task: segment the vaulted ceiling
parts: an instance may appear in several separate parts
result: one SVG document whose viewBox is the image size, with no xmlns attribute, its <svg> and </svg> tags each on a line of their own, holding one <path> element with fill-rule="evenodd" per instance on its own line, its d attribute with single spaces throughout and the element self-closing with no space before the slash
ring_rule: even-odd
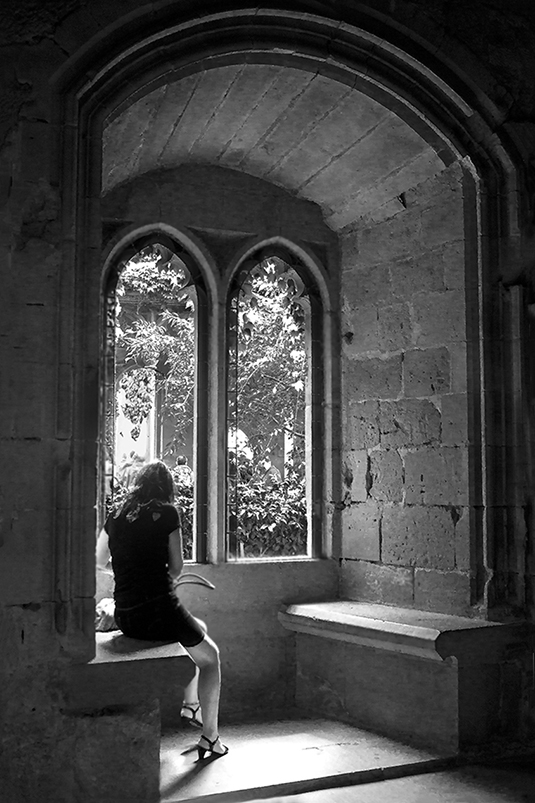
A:
<svg viewBox="0 0 535 803">
<path fill-rule="evenodd" d="M 241 64 L 206 70 L 158 88 L 131 105 L 106 126 L 103 143 L 103 192 L 148 171 L 188 164 L 212 164 L 245 172 L 272 182 L 298 196 L 319 204 L 328 225 L 335 230 L 342 229 L 370 211 L 396 202 L 403 192 L 443 169 L 444 165 L 427 142 L 392 111 L 356 89 L 319 74 L 289 67 L 264 64 Z"/>
</svg>

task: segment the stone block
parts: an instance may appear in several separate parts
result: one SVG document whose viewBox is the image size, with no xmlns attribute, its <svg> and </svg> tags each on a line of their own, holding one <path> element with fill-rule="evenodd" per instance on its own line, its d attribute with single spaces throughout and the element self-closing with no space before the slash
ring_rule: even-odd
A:
<svg viewBox="0 0 535 803">
<path fill-rule="evenodd" d="M 61 266 L 61 248 L 41 237 L 30 236 L 18 245 L 24 245 L 23 249 L 14 252 L 10 260 L 12 268 L 17 273 L 19 280 L 10 290 L 10 296 L 12 304 L 24 305 L 34 309 L 26 309 L 26 313 L 31 313 L 38 306 L 49 308 L 57 314 L 56 306 L 58 289 L 57 282 Z M 50 200 L 46 195 L 37 202 L 38 208 L 33 212 L 37 221 L 46 225 L 49 220 L 54 221 L 58 211 L 55 205 L 54 195 Z M 40 331 L 42 336 L 44 328 Z"/>
<path fill-rule="evenodd" d="M 468 388 L 467 349 L 466 343 L 453 343 L 448 345 L 448 350 L 450 357 L 451 392 L 456 393 L 466 393 Z"/>
<path fill-rule="evenodd" d="M 420 252 L 405 258 L 395 260 L 391 267 L 392 294 L 397 299 L 412 300 L 416 294 L 441 291 L 445 289 L 443 275 L 444 269 L 441 251 Z"/>
<path fill-rule="evenodd" d="M 3 524 L 7 529 L 4 533 L 5 538 L 9 535 L 11 521 L 15 521 L 24 509 L 37 510 L 40 517 L 50 495 L 50 476 L 53 468 L 52 459 L 46 448 L 41 437 L 33 436 L 22 438 L 12 438 L 6 437 L 2 442 L 2 454 L 5 466 L 9 466 L 9 474 L 5 474 L 0 493 L 0 502 L 2 506 Z M 47 532 L 47 524 L 41 518 L 42 534 Z M 43 505 L 37 509 L 37 504 Z"/>
<path fill-rule="evenodd" d="M 36 801 L 64 803 L 82 803 L 79 797 L 75 797 L 73 765 L 75 742 L 73 730 L 60 712 L 56 701 L 57 691 L 54 687 L 52 663 L 47 666 L 45 657 L 35 660 L 31 666 L 23 671 L 18 666 L 16 672 L 3 675 L 0 702 L 2 709 L 3 739 L 0 754 L 0 776 L 2 780 L 1 799 L 7 803 L 32 803 Z M 3 655 L 7 649 L 3 642 Z"/>
<path fill-rule="evenodd" d="M 462 342 L 467 340 L 466 331 L 464 290 L 453 290 L 439 293 L 418 294 L 412 298 L 412 308 L 415 345 L 422 348 L 445 345 L 451 342 Z"/>
<path fill-rule="evenodd" d="M 147 118 L 158 116 L 158 125 L 150 127 L 150 137 L 145 137 L 136 167 L 136 172 L 142 174 L 153 169 L 166 144 L 172 136 L 199 78 L 198 73 L 183 78 L 178 82 L 166 85 L 161 93 L 152 91 L 149 97 L 155 100 L 153 114 L 147 109 Z M 125 136 L 128 136 L 128 129 L 132 127 L 128 114 L 124 113 L 114 120 L 106 127 L 104 134 L 105 149 L 104 154 L 104 163 L 113 166 L 117 160 L 122 158 L 121 147 Z M 116 151 L 107 153 L 106 145 L 110 145 Z M 109 188 L 105 186 L 104 193 Z"/>
<path fill-rule="evenodd" d="M 75 784 L 74 801 L 81 803 L 100 803 L 107 801 L 129 800 L 133 803 L 155 803 L 159 802 L 160 748 L 160 719 L 157 701 L 134 707 L 121 707 L 83 712 L 73 715 L 75 742 L 73 765 Z"/>
<path fill-rule="evenodd" d="M 411 656 L 349 644 L 344 652 L 344 661 L 348 675 L 358 681 L 346 685 L 344 705 L 353 723 L 411 744 L 432 745 L 434 749 L 456 752 L 458 739 L 457 726 L 457 687 L 456 668 L 448 664 L 431 661 L 421 661 Z"/>
<path fill-rule="evenodd" d="M 379 444 L 379 425 L 378 418 L 379 406 L 377 401 L 366 401 L 347 404 L 344 411 L 345 423 L 343 438 L 346 449 L 367 449 L 372 448 Z"/>
<path fill-rule="evenodd" d="M 247 155 L 256 145 L 264 132 L 268 131 L 301 92 L 311 79 L 310 75 L 303 74 L 303 71 L 289 68 L 279 74 L 269 88 L 265 96 L 267 103 L 258 103 L 253 109 L 249 109 L 249 115 L 241 128 L 234 133 L 222 157 L 222 163 L 231 168 L 237 168 Z"/>
<path fill-rule="evenodd" d="M 403 366 L 404 396 L 409 397 L 418 397 L 431 396 L 443 393 L 449 392 L 451 387 L 451 371 L 449 350 L 445 348 L 429 348 L 431 349 L 413 350 L 407 351 L 404 356 Z"/>
<path fill-rule="evenodd" d="M 365 306 L 353 310 L 346 317 L 346 324 L 343 334 L 343 346 L 344 354 L 349 357 L 356 356 L 379 350 L 381 345 L 379 330 L 379 318 L 377 306 Z"/>
<path fill-rule="evenodd" d="M 470 571 L 472 563 L 471 554 L 472 549 L 470 521 L 471 522 L 470 508 L 460 508 L 455 509 L 456 522 L 455 520 L 455 569 L 466 572 Z"/>
<path fill-rule="evenodd" d="M 34 601 L 26 602 L 15 601 L 11 605 L 9 600 L 0 609 L 0 635 L 3 651 L 2 669 L 11 672 L 16 683 L 17 674 L 29 667 L 30 674 L 35 666 L 43 666 L 48 661 L 52 662 L 59 657 L 61 647 L 54 637 L 54 616 L 56 607 L 55 603 Z M 22 704 L 22 700 L 13 698 L 13 705 Z M 21 600 L 23 595 L 19 592 L 16 599 Z M 37 683 L 48 682 L 38 678 Z"/>
<path fill-rule="evenodd" d="M 468 429 L 468 399 L 467 394 L 444 394 L 441 398 L 442 426 L 442 444 L 450 446 L 464 445 L 469 441 Z"/>
<path fill-rule="evenodd" d="M 420 235 L 422 242 L 426 243 L 428 247 L 432 247 L 458 240 L 463 237 L 464 229 L 462 194 L 461 186 L 453 187 L 449 195 L 441 194 L 436 203 L 429 205 L 427 209 L 423 209 L 421 215 L 421 222 Z"/>
<path fill-rule="evenodd" d="M 100 31 L 100 26 L 96 19 L 93 18 L 88 10 L 84 8 L 77 8 L 74 13 L 66 14 L 56 26 L 54 32 L 54 39 L 60 46 L 64 53 L 71 54 L 77 50 L 82 48 L 90 38 L 97 35 Z"/>
<path fill-rule="evenodd" d="M 240 656 L 238 656 L 229 640 L 220 642 L 222 682 L 221 703 L 221 713 L 223 717 L 247 719 L 257 716 L 268 717 L 274 713 L 288 711 L 294 704 L 295 694 L 294 677 L 295 679 L 294 648 L 293 639 L 279 626 L 280 637 L 266 639 L 262 649 L 262 661 L 258 660 L 258 639 L 243 635 L 240 639 Z"/>
<path fill-rule="evenodd" d="M 24 187 L 24 198 L 18 198 L 19 202 L 23 200 L 20 210 L 22 217 L 20 228 L 17 239 L 17 251 L 15 255 L 18 261 L 27 243 L 33 240 L 41 240 L 53 244 L 59 244 L 61 240 L 60 211 L 60 198 L 57 188 L 52 186 L 46 179 L 40 178 Z M 14 202 L 18 193 L 14 192 L 12 196 Z"/>
<path fill-rule="evenodd" d="M 503 668 L 496 664 L 487 663 L 483 660 L 481 664 L 466 666 L 461 665 L 458 670 L 459 704 L 459 736 L 462 747 L 467 748 L 495 741 L 497 735 L 501 729 L 501 716 L 503 708 L 503 691 L 500 687 L 500 681 L 504 676 Z"/>
<path fill-rule="evenodd" d="M 416 568 L 414 579 L 414 606 L 419 609 L 463 616 L 470 615 L 472 611 L 470 607 L 471 600 L 470 577 L 467 572 L 451 571 L 441 571 L 429 569 Z"/>
<path fill-rule="evenodd" d="M 386 303 L 391 300 L 390 279 L 390 273 L 387 265 L 373 265 L 375 266 L 349 270 L 344 267 L 342 275 L 342 292 L 345 303 L 351 308 Z"/>
<path fill-rule="evenodd" d="M 394 564 L 406 566 L 417 566 L 426 568 L 451 569 L 455 568 L 455 534 L 454 523 L 450 509 L 440 507 L 405 506 L 394 505 L 385 507 L 383 514 L 382 529 L 382 559 L 385 564 Z"/>
<path fill-rule="evenodd" d="M 347 713 L 345 707 L 345 693 L 348 680 L 354 676 L 352 670 L 348 679 L 345 657 L 348 647 L 344 642 L 338 642 L 333 649 L 333 641 L 305 634 L 299 634 L 296 639 L 296 692 L 295 701 L 298 708 L 306 712 L 319 712 L 324 716 L 343 720 Z"/>
<path fill-rule="evenodd" d="M 55 336 L 56 318 L 56 311 L 52 303 L 46 305 L 40 302 L 30 302 L 27 297 L 22 303 L 12 303 L 10 313 L 6 317 L 6 327 L 7 335 L 3 340 L 3 351 L 7 360 L 5 365 L 11 364 L 28 366 L 25 370 L 30 371 L 33 364 L 36 380 L 34 384 L 38 384 L 40 366 L 46 365 L 50 375 L 57 356 L 57 340 Z M 51 333 L 48 337 L 43 337 L 43 332 Z M 41 293 L 45 294 L 47 289 L 43 288 Z M 38 297 L 38 290 L 34 293 Z"/>
<path fill-rule="evenodd" d="M 359 559 L 371 561 L 379 561 L 381 557 L 380 552 L 380 531 L 381 509 L 374 503 L 368 502 L 354 505 L 344 508 L 342 515 L 342 557 L 348 559 Z"/>
<path fill-rule="evenodd" d="M 20 143 L 20 163 L 22 170 L 20 178 L 28 182 L 36 181 L 49 174 L 50 167 L 48 162 L 51 149 L 50 142 L 54 133 L 51 124 L 45 121 L 24 119 L 19 123 L 21 132 Z"/>
<path fill-rule="evenodd" d="M 10 373 L 3 369 L 1 376 L 3 396 L 3 413 L 0 425 L 0 436 L 21 442 L 21 448 L 25 452 L 25 445 L 32 441 L 39 442 L 51 435 L 54 421 L 53 403 L 56 387 L 56 378 L 50 364 L 34 362 L 29 363 L 17 358 L 16 351 L 12 350 L 10 355 L 12 362 Z"/>
<path fill-rule="evenodd" d="M 397 738 L 406 743 L 429 744 L 436 748 L 455 751 L 457 744 L 457 718 L 456 673 L 454 667 L 439 662 L 419 661 L 413 657 L 322 638 L 306 634 L 297 634 L 297 677 L 296 700 L 298 707 L 309 714 L 318 712 L 327 717 L 348 721 L 357 726 Z"/>
<path fill-rule="evenodd" d="M 292 143 L 299 139 L 305 140 L 303 149 L 307 148 L 305 136 L 307 132 L 303 130 L 303 120 L 317 121 L 318 118 L 334 110 L 344 95 L 348 93 L 347 87 L 322 76 L 318 72 L 291 106 L 279 119 L 269 133 L 267 139 L 262 139 L 259 149 L 269 154 L 271 165 L 276 164 L 275 168 L 267 171 L 266 175 L 277 183 L 288 182 L 288 177 L 284 171 L 284 166 L 277 165 L 292 148 Z M 235 123 L 236 114 L 233 119 L 229 119 L 229 126 Z M 323 147 L 324 153 L 328 148 L 328 144 L 324 142 Z M 298 184 L 302 183 L 303 179 L 299 175 Z M 312 129 L 317 127 L 309 123 Z"/>
<path fill-rule="evenodd" d="M 359 401 L 369 399 L 388 399 L 397 398 L 401 391 L 401 372 L 402 368 L 401 355 L 385 359 L 349 360 L 345 362 L 343 376 L 345 402 Z"/>
<path fill-rule="evenodd" d="M 421 447 L 404 455 L 406 496 L 405 500 L 407 504 L 444 505 L 466 505 L 469 501 L 469 490 L 468 457 L 467 449 L 460 447 Z"/>
<path fill-rule="evenodd" d="M 373 451 L 370 456 L 370 496 L 379 501 L 390 502 L 401 501 L 403 496 L 403 465 L 402 460 L 398 452 L 392 449 L 380 451 Z"/>
<path fill-rule="evenodd" d="M 331 599 L 336 595 L 338 586 L 338 567 L 336 561 L 285 561 L 283 568 L 278 561 L 236 562 L 226 562 L 216 565 L 202 565 L 199 572 L 216 586 L 216 593 L 196 585 L 181 586 L 180 599 L 194 614 L 206 622 L 210 633 L 219 645 L 233 644 L 236 656 L 241 652 L 240 643 L 242 638 L 255 636 L 254 654 L 260 664 L 264 659 L 266 635 L 274 638 L 281 633 L 276 614 L 282 602 L 309 600 L 312 593 L 315 599 Z M 214 594 L 226 601 L 224 606 L 217 606 Z"/>
<path fill-rule="evenodd" d="M 388 114 L 385 108 L 367 98 L 365 102 L 354 104 L 354 93 L 350 90 L 328 113 L 321 125 L 313 127 L 302 143 L 302 147 L 296 149 L 285 158 L 282 168 L 286 181 L 292 181 L 296 186 L 300 186 L 325 166 L 325 154 L 328 153 L 331 158 L 345 150 L 348 142 L 354 142 L 366 133 Z"/>
<path fill-rule="evenodd" d="M 381 166 L 374 174 L 369 172 L 363 182 L 360 176 L 356 175 L 357 192 L 344 193 L 329 205 L 333 210 L 332 214 L 326 216 L 327 223 L 335 229 L 339 230 L 355 220 L 365 220 L 368 225 L 371 221 L 378 222 L 407 211 L 405 205 L 400 199 L 410 182 L 415 183 L 429 176 L 431 172 L 442 169 L 442 164 L 436 152 L 428 146 L 415 158 L 411 158 L 394 171 L 385 177 L 381 158 Z"/>
<path fill-rule="evenodd" d="M 378 602 L 390 605 L 399 605 L 403 607 L 413 607 L 413 569 L 404 567 L 388 566 L 361 560 L 342 560 L 341 565 L 340 596 L 345 599 Z"/>
<path fill-rule="evenodd" d="M 379 308 L 379 346 L 383 352 L 390 352 L 402 350 L 411 346 L 413 341 L 411 317 L 408 305 L 403 303 Z"/>
<path fill-rule="evenodd" d="M 20 604 L 34 604 L 37 600 L 46 599 L 48 591 L 48 584 L 46 568 L 50 553 L 50 533 L 48 528 L 43 527 L 43 515 L 41 511 L 20 507 L 14 507 L 9 511 L 3 511 L 4 518 L 0 543 L 2 550 L 2 560 L 0 564 L 0 597 L 2 601 L 11 605 Z M 32 561 L 28 560 L 28 555 L 32 555 Z"/>
<path fill-rule="evenodd" d="M 344 456 L 343 477 L 343 486 L 346 490 L 344 500 L 350 502 L 361 502 L 366 501 L 367 497 L 368 473 L 368 453 L 364 450 L 347 451 Z"/>
<path fill-rule="evenodd" d="M 383 401 L 379 403 L 379 416 L 380 442 L 383 447 L 395 447 L 414 446 L 432 443 L 440 440 L 441 424 L 441 418 L 439 410 L 431 401 L 424 399 L 402 399 L 398 401 Z"/>
<path fill-rule="evenodd" d="M 396 258 L 407 257 L 412 254 L 418 246 L 420 227 L 419 214 L 407 213 L 408 211 L 361 230 L 358 243 L 359 251 L 359 260 L 361 265 L 374 265 L 390 263 Z"/>
<path fill-rule="evenodd" d="M 451 290 L 464 288 L 467 280 L 473 281 L 477 281 L 477 277 L 472 278 L 466 276 L 465 253 L 466 244 L 463 239 L 458 241 L 445 244 L 442 249 L 442 256 L 444 267 L 444 284 L 447 289 Z"/>
</svg>

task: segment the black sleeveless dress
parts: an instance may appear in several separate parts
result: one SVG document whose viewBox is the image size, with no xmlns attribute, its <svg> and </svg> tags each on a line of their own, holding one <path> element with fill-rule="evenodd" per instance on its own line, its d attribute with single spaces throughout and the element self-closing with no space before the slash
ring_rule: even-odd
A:
<svg viewBox="0 0 535 803">
<path fill-rule="evenodd" d="M 117 625 L 126 636 L 143 640 L 172 642 L 177 641 L 186 647 L 195 646 L 203 640 L 204 633 L 192 615 L 179 601 L 172 589 L 171 580 L 168 570 L 169 548 L 169 536 L 179 525 L 178 511 L 172 504 L 155 504 L 141 508 L 136 518 L 130 521 L 123 512 L 116 519 L 110 514 L 104 526 L 109 538 L 109 545 L 115 581 L 115 617 Z"/>
</svg>

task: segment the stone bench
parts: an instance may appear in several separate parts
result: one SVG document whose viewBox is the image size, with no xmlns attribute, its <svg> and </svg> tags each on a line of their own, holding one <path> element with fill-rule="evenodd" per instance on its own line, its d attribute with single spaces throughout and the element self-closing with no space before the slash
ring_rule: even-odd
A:
<svg viewBox="0 0 535 803">
<path fill-rule="evenodd" d="M 180 644 L 147 642 L 126 637 L 117 630 L 106 633 L 96 633 L 96 653 L 94 659 L 86 664 L 75 665 L 71 668 L 67 694 L 67 706 L 72 709 L 86 710 L 142 704 L 150 700 L 159 700 L 162 725 L 178 725 L 183 689 L 194 676 L 194 665 L 186 651 Z"/>
<path fill-rule="evenodd" d="M 296 634 L 296 706 L 308 712 L 337 718 L 401 740 L 450 752 L 473 751 L 500 740 L 505 742 L 522 737 L 521 686 L 529 676 L 529 667 L 533 657 L 533 628 L 527 623 L 501 624 L 482 620 L 353 601 L 328 602 L 290 605 L 279 613 L 280 624 Z"/>
</svg>

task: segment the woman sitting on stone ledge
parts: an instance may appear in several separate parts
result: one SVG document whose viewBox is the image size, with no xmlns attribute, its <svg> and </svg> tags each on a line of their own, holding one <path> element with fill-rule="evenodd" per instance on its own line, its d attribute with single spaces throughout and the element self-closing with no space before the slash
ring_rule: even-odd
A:
<svg viewBox="0 0 535 803">
<path fill-rule="evenodd" d="M 178 513 L 173 504 L 173 477 L 164 462 L 155 461 L 142 468 L 137 475 L 134 486 L 119 509 L 108 517 L 97 541 L 97 567 L 104 570 L 111 559 L 115 583 L 115 618 L 118 628 L 128 637 L 157 642 L 179 642 L 187 650 L 198 669 L 193 680 L 185 689 L 182 716 L 203 729 L 198 745 L 199 758 L 221 756 L 229 751 L 221 742 L 218 733 L 220 682 L 220 661 L 218 647 L 208 635 L 205 624 L 195 617 L 180 603 L 173 587 L 183 570 L 182 540 Z"/>
</svg>

